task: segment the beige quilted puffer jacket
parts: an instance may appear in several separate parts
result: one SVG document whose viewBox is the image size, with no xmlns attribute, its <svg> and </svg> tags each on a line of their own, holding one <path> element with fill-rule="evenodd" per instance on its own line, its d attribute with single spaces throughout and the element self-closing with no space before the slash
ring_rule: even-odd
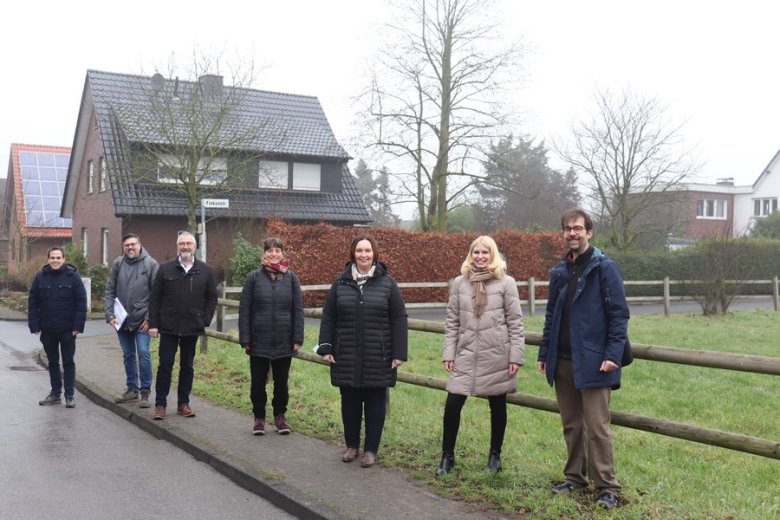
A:
<svg viewBox="0 0 780 520">
<path fill-rule="evenodd" d="M 485 282 L 486 292 L 486 305 L 480 317 L 475 317 L 473 302 L 473 284 L 461 275 L 454 280 L 447 309 L 443 355 L 443 361 L 454 360 L 454 367 L 446 387 L 447 391 L 453 394 L 487 396 L 515 392 L 517 378 L 509 376 L 509 363 L 522 365 L 524 361 L 524 329 L 522 312 L 517 287 L 512 277 L 505 275 L 500 279 L 492 279 Z"/>
</svg>

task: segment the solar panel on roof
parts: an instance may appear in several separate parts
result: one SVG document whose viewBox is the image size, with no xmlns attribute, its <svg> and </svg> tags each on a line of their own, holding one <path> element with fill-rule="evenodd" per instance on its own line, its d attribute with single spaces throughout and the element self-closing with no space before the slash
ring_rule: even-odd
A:
<svg viewBox="0 0 780 520">
<path fill-rule="evenodd" d="M 70 156 L 69 154 L 25 151 L 19 153 L 21 175 L 24 195 L 26 223 L 30 227 L 44 227 L 67 228 L 72 227 L 72 219 L 65 219 L 60 217 L 60 209 Z"/>
</svg>

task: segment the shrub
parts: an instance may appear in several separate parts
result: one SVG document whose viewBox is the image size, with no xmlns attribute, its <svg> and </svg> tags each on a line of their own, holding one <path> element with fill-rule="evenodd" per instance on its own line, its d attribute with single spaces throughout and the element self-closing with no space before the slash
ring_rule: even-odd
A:
<svg viewBox="0 0 780 520">
<path fill-rule="evenodd" d="M 108 274 L 108 267 L 101 263 L 89 268 L 85 276 L 89 276 L 91 279 L 91 287 L 92 305 L 93 309 L 102 310 L 103 305 L 102 305 L 105 292 L 105 288 Z"/>
<path fill-rule="evenodd" d="M 74 266 L 82 276 L 87 276 L 88 267 L 87 266 L 87 261 L 84 255 L 83 248 L 80 243 L 67 243 L 63 245 L 63 253 L 67 263 Z"/>
<path fill-rule="evenodd" d="M 261 245 L 253 245 L 248 241 L 238 232 L 234 240 L 234 254 L 230 261 L 230 268 L 231 272 L 230 281 L 231 286 L 242 287 L 247 277 L 251 272 L 259 267 L 260 259 L 263 251 Z"/>
</svg>

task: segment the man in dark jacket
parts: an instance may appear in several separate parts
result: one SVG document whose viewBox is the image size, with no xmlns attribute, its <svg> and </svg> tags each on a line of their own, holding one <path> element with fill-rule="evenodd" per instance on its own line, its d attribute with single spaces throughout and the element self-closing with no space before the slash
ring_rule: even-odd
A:
<svg viewBox="0 0 780 520">
<path fill-rule="evenodd" d="M 592 478 L 598 493 L 598 505 L 608 508 L 616 507 L 621 491 L 615 472 L 609 410 L 611 390 L 620 387 L 620 362 L 626 341 L 629 315 L 621 274 L 616 264 L 589 242 L 593 235 L 593 223 L 589 215 L 581 209 L 573 209 L 562 214 L 561 223 L 568 252 L 564 259 L 552 269 L 543 335 L 538 358 L 538 367 L 555 389 L 569 457 L 564 469 L 566 481 L 553 487 L 553 492 L 560 494 L 584 490 L 589 486 L 588 475 Z"/>
<path fill-rule="evenodd" d="M 75 407 L 74 395 L 75 391 L 75 344 L 76 336 L 84 331 L 87 310 L 86 305 L 87 300 L 84 284 L 75 267 L 65 263 L 64 251 L 59 247 L 53 247 L 47 253 L 48 263 L 36 276 L 31 286 L 28 298 L 28 325 L 31 333 L 39 335 L 47 357 L 51 388 L 50 393 L 38 404 L 43 405 L 60 404 L 63 384 L 60 368 L 60 356 L 64 375 L 64 391 L 66 407 L 71 408 Z"/>
<path fill-rule="evenodd" d="M 142 246 L 138 235 L 130 233 L 123 237 L 123 255 L 116 258 L 111 267 L 106 283 L 104 298 L 105 319 L 117 332 L 123 354 L 126 377 L 126 391 L 114 400 L 118 403 L 126 403 L 140 398 L 139 407 L 144 408 L 149 407 L 149 398 L 152 380 L 152 369 L 150 349 L 150 338 L 148 331 L 149 294 L 157 273 L 159 265 Z M 120 321 L 115 314 L 115 307 L 126 315 Z"/>
<path fill-rule="evenodd" d="M 197 339 L 211 322 L 217 303 L 217 289 L 213 271 L 209 265 L 195 258 L 197 246 L 195 238 L 191 233 L 183 232 L 178 236 L 177 243 L 178 258 L 162 264 L 159 268 L 150 294 L 149 333 L 152 338 L 160 336 L 159 349 L 159 364 L 157 374 L 154 419 L 161 420 L 165 418 L 168 394 L 170 389 L 173 366 L 177 349 L 180 349 L 180 369 L 178 385 L 178 402 L 177 413 L 186 417 L 196 416 L 188 404 L 194 376 L 194 361 Z"/>
</svg>

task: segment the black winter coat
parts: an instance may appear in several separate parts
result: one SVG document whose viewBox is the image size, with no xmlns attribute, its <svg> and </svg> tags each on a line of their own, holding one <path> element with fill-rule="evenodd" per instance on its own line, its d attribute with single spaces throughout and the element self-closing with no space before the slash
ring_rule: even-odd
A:
<svg viewBox="0 0 780 520">
<path fill-rule="evenodd" d="M 149 297 L 149 329 L 158 329 L 160 333 L 182 336 L 197 336 L 202 334 L 205 328 L 210 325 L 217 305 L 217 293 L 215 277 L 213 271 L 209 265 L 195 258 L 194 264 L 186 274 L 178 259 L 163 262 L 159 268 Z"/>
<path fill-rule="evenodd" d="M 41 331 L 52 332 L 83 332 L 86 319 L 86 304 L 87 300 L 84 284 L 75 267 L 69 264 L 64 264 L 60 269 L 54 270 L 48 264 L 37 274 L 31 286 L 28 298 L 28 325 L 31 332 L 36 333 Z"/>
<path fill-rule="evenodd" d="M 322 355 L 333 354 L 335 361 L 330 367 L 332 385 L 340 387 L 375 388 L 394 386 L 396 382 L 397 370 L 390 367 L 393 359 L 407 360 L 408 329 L 406 308 L 398 286 L 383 264 L 377 263 L 374 275 L 365 283 L 362 293 L 352 277 L 350 262 L 331 288 L 324 304 L 320 330 L 318 354 Z"/>
<path fill-rule="evenodd" d="M 272 280 L 263 267 L 250 273 L 245 283 L 240 297 L 239 314 L 239 343 L 245 348 L 251 345 L 250 355 L 271 359 L 290 357 L 294 354 L 292 347 L 295 343 L 302 346 L 304 337 L 303 300 L 299 281 L 296 275 L 289 271 L 278 280 Z"/>
</svg>

